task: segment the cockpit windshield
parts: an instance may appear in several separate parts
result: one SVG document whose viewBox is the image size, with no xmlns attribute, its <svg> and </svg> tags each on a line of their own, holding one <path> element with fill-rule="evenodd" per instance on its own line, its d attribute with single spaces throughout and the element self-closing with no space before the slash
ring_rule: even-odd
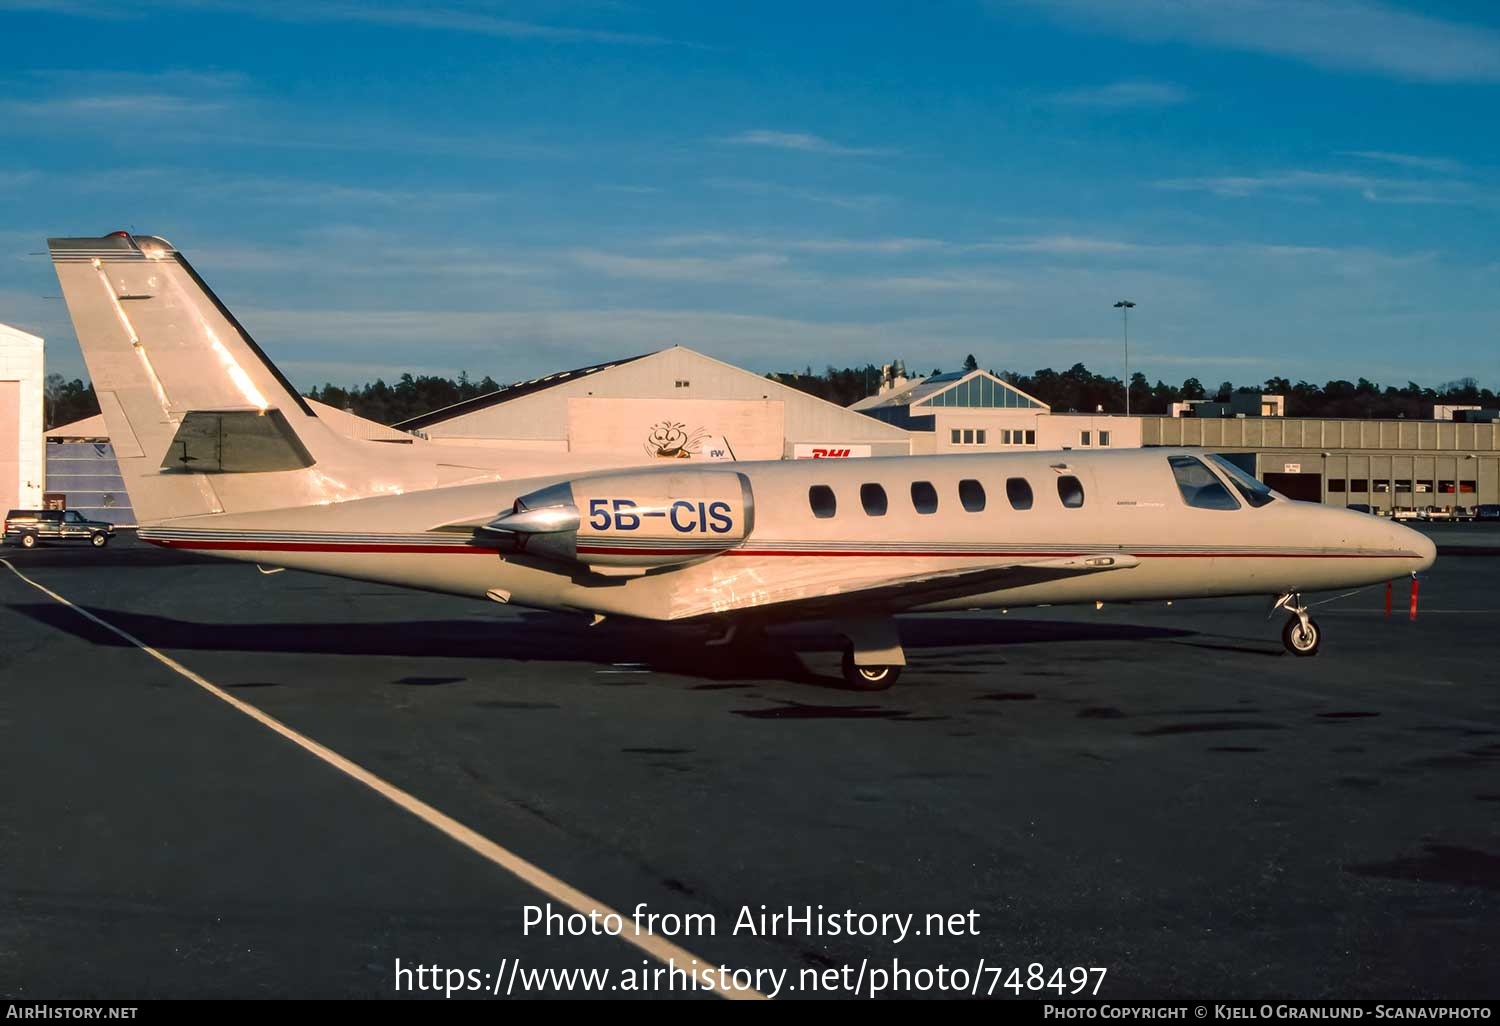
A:
<svg viewBox="0 0 1500 1026">
<path fill-rule="evenodd" d="M 1256 508 L 1262 507 L 1277 499 L 1279 495 L 1262 482 L 1244 471 L 1232 462 L 1217 454 L 1210 454 L 1206 457 L 1226 476 L 1250 506 Z"/>
<path fill-rule="evenodd" d="M 1193 508 L 1217 510 L 1239 510 L 1239 504 L 1215 475 L 1197 458 L 1185 455 L 1169 456 L 1169 462 L 1184 503 Z"/>
</svg>

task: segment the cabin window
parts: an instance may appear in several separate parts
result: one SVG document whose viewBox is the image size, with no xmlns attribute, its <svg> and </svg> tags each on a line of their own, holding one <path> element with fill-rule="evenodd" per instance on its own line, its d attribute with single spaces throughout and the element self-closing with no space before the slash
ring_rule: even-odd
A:
<svg viewBox="0 0 1500 1026">
<path fill-rule="evenodd" d="M 1269 487 L 1240 468 L 1236 464 L 1221 456 L 1212 454 L 1207 457 L 1226 476 L 1248 505 L 1254 508 L 1259 508 L 1273 501 L 1276 497 Z"/>
<path fill-rule="evenodd" d="M 1022 478 L 1008 478 L 1006 482 L 1006 489 L 1007 497 L 1014 510 L 1029 510 L 1033 504 L 1033 493 L 1029 482 Z"/>
<path fill-rule="evenodd" d="M 1084 503 L 1084 489 L 1078 478 L 1070 475 L 1062 475 L 1057 480 L 1057 486 L 1059 498 L 1065 508 L 1081 508 Z"/>
<path fill-rule="evenodd" d="M 865 513 L 873 517 L 884 516 L 887 512 L 888 505 L 886 493 L 882 485 L 868 483 L 862 485 L 860 489 L 860 498 Z"/>
<path fill-rule="evenodd" d="M 984 510 L 986 503 L 986 496 L 982 485 L 979 481 L 971 479 L 964 479 L 959 482 L 959 495 L 962 507 L 969 512 L 980 512 Z"/>
<path fill-rule="evenodd" d="M 930 482 L 918 481 L 911 484 L 911 497 L 914 508 L 919 514 L 932 514 L 937 512 L 938 506 L 938 498 L 936 490 Z"/>
<path fill-rule="evenodd" d="M 1190 456 L 1170 456 L 1169 461 L 1179 490 L 1185 503 L 1192 508 L 1215 510 L 1239 510 L 1239 504 L 1214 474 L 1199 460 Z"/>
<path fill-rule="evenodd" d="M 821 519 L 833 518 L 836 513 L 836 498 L 831 488 L 825 485 L 814 485 L 809 490 L 809 503 L 814 516 Z"/>
</svg>

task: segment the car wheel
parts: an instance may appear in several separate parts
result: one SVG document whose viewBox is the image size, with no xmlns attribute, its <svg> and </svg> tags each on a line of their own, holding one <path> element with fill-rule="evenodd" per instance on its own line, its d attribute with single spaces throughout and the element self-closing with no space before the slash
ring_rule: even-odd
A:
<svg viewBox="0 0 1500 1026">
<path fill-rule="evenodd" d="M 30 549 L 36 545 L 36 536 L 32 534 L 24 534 L 20 540 L 20 545 L 24 548 Z"/>
<path fill-rule="evenodd" d="M 103 548 L 108 542 L 108 536 L 103 533 L 94 533 L 90 540 L 93 547 L 98 548 Z"/>
</svg>

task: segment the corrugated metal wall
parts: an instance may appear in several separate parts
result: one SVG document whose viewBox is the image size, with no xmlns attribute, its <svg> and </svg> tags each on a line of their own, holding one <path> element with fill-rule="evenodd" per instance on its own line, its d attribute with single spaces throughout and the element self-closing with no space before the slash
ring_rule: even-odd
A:
<svg viewBox="0 0 1500 1026">
<path fill-rule="evenodd" d="M 49 442 L 46 446 L 47 491 L 64 493 L 68 508 L 77 510 L 88 518 L 112 523 L 118 526 L 135 526 L 136 522 L 112 446 L 106 442 Z"/>
</svg>

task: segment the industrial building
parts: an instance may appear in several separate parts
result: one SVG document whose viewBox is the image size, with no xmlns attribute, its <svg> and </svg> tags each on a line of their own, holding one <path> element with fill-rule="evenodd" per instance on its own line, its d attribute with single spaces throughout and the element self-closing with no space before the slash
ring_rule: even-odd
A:
<svg viewBox="0 0 1500 1026">
<path fill-rule="evenodd" d="M 1200 418 L 1142 417 L 1143 445 L 1200 446 L 1219 453 L 1243 455 L 1246 469 L 1289 497 L 1338 505 L 1363 504 L 1387 513 L 1397 508 L 1450 507 L 1500 503 L 1500 422 L 1463 422 L 1428 420 L 1354 420 L 1264 417 Z"/>
<path fill-rule="evenodd" d="M 39 508 L 42 503 L 44 480 L 42 429 L 44 421 L 44 352 L 43 339 L 0 323 L 0 515 L 11 508 Z"/>
<path fill-rule="evenodd" d="M 528 380 L 394 426 L 448 444 L 497 445 L 547 452 L 618 456 L 623 460 L 703 457 L 705 444 L 721 438 L 737 460 L 807 458 L 816 455 L 870 456 L 905 455 L 913 451 L 912 433 L 678 345 L 658 352 Z"/>
</svg>

